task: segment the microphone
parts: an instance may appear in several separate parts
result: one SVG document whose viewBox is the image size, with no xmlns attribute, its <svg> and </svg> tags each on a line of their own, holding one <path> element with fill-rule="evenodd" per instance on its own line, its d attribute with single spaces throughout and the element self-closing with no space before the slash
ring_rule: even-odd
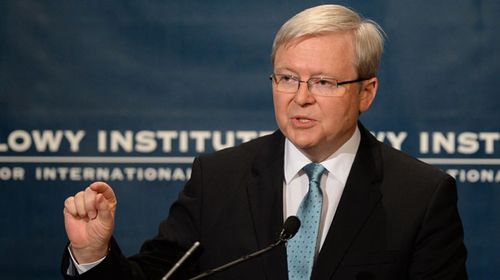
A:
<svg viewBox="0 0 500 280">
<path fill-rule="evenodd" d="M 284 243 L 293 237 L 297 233 L 300 226 L 300 220 L 295 216 L 289 216 L 284 223 L 278 239 L 276 242 L 263 249 L 242 257 L 226 264 L 210 270 L 204 272 L 195 277 L 188 279 L 191 280 L 196 280 L 204 278 L 218 272 L 220 272 L 229 268 L 236 265 L 263 254 Z"/>
<path fill-rule="evenodd" d="M 200 242 L 198 241 L 196 241 L 190 248 L 175 264 L 165 275 L 161 280 L 166 280 L 178 269 L 193 252 L 200 246 Z"/>
<path fill-rule="evenodd" d="M 282 230 L 278 239 L 283 241 L 281 242 L 285 242 L 292 238 L 298 231 L 301 225 L 301 223 L 299 219 L 295 216 L 289 216 L 284 223 L 283 226 Z"/>
</svg>

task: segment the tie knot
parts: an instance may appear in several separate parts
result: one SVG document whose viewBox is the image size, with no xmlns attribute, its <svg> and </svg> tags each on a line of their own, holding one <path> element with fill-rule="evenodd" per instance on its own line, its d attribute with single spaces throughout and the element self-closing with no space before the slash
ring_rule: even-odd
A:
<svg viewBox="0 0 500 280">
<path fill-rule="evenodd" d="M 315 163 L 310 163 L 303 167 L 304 172 L 305 172 L 308 177 L 310 182 L 314 182 L 319 183 L 320 179 L 322 175 L 325 171 L 326 170 L 321 164 Z"/>
</svg>

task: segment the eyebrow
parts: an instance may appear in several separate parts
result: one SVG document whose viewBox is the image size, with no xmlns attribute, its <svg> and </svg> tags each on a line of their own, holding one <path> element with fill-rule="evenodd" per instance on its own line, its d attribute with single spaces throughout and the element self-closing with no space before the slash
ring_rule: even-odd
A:
<svg viewBox="0 0 500 280">
<path fill-rule="evenodd" d="M 274 68 L 275 72 L 290 72 L 296 75 L 298 74 L 293 70 L 289 68 L 285 68 L 287 67 L 283 68 Z"/>
<path fill-rule="evenodd" d="M 291 73 L 286 73 L 298 78 L 302 79 L 295 70 L 292 69 L 287 67 L 277 67 L 279 68 L 274 68 L 274 73 L 279 74 L 285 74 L 280 72 L 282 72 L 282 71 L 286 72 L 290 72 Z M 323 72 L 318 72 L 320 73 L 315 73 L 310 75 L 309 78 L 324 78 L 328 79 L 339 80 L 335 75 L 328 74 Z"/>
</svg>

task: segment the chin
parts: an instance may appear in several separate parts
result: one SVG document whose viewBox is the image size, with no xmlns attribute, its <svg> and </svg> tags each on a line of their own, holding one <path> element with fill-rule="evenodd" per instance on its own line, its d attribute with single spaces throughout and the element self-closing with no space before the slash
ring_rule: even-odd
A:
<svg viewBox="0 0 500 280">
<path fill-rule="evenodd" d="M 309 137 L 306 139 L 302 137 L 289 137 L 288 139 L 298 148 L 304 150 L 311 148 L 315 146 L 315 142 Z"/>
</svg>

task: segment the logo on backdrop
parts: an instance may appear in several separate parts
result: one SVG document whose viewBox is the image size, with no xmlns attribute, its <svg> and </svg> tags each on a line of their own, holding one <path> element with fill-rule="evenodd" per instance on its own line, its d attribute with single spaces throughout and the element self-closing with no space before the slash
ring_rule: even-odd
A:
<svg viewBox="0 0 500 280">
<path fill-rule="evenodd" d="M 28 130 L 16 129 L 0 137 L 0 181 L 23 181 L 27 180 L 46 181 L 146 181 L 150 182 L 163 181 L 187 181 L 191 173 L 190 165 L 196 155 L 211 152 L 243 143 L 263 135 L 271 133 L 271 131 L 237 130 L 226 131 L 212 130 L 101 130 L 94 131 L 78 130 Z M 397 149 L 405 151 L 431 164 L 438 166 L 463 183 L 500 183 L 500 160 L 498 153 L 500 138 L 500 132 L 453 132 L 423 131 L 415 133 L 404 131 L 378 131 L 372 133 L 381 141 Z"/>
<path fill-rule="evenodd" d="M 500 132 L 453 132 L 423 131 L 415 135 L 417 144 L 416 152 L 405 149 L 404 143 L 408 138 L 408 132 L 372 132 L 379 140 L 389 144 L 395 148 L 409 152 L 417 157 L 421 160 L 439 167 L 455 178 L 458 182 L 465 183 L 500 183 L 500 160 L 498 153 L 500 136 Z"/>
<path fill-rule="evenodd" d="M 268 131 L 236 130 L 232 131 L 206 130 L 141 130 L 137 131 L 129 130 L 100 130 L 96 131 L 76 130 L 19 130 L 10 131 L 0 142 L 0 181 L 23 181 L 28 179 L 39 181 L 143 181 L 151 182 L 160 181 L 185 181 L 189 179 L 191 172 L 191 164 L 195 156 L 240 144 L 272 132 Z"/>
</svg>

